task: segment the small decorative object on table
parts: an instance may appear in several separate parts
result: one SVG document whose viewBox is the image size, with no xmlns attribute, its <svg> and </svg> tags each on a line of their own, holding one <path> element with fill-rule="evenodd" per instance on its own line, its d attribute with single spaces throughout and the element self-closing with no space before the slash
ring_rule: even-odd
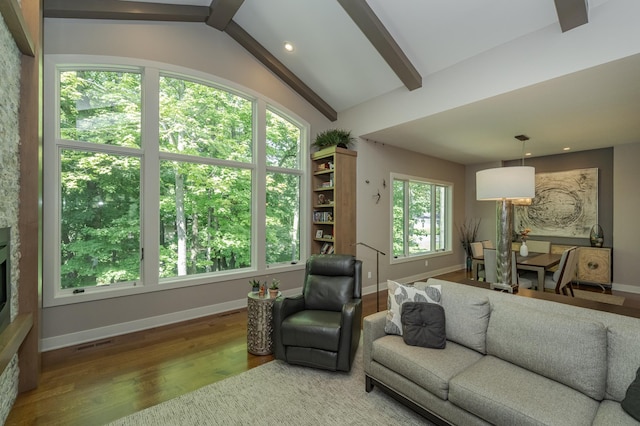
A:
<svg viewBox="0 0 640 426">
<path fill-rule="evenodd" d="M 526 239 L 528 238 L 528 234 L 531 232 L 531 228 L 524 228 L 524 229 L 520 231 L 520 235 L 522 242 L 522 243 L 520 247 L 520 255 L 524 257 L 528 256 L 528 248 L 526 244 Z"/>
<path fill-rule="evenodd" d="M 596 224 L 591 228 L 590 235 L 590 243 L 592 247 L 602 247 L 603 245 L 604 239 L 604 235 L 602 227 L 598 224 Z"/>
<path fill-rule="evenodd" d="M 278 296 L 280 280 L 274 278 L 271 283 L 269 287 L 269 292 L 270 298 L 275 298 Z"/>
<path fill-rule="evenodd" d="M 249 282 L 252 288 L 252 292 L 255 293 L 259 293 L 260 289 L 260 281 L 258 280 L 252 279 L 254 280 L 250 280 Z"/>
</svg>

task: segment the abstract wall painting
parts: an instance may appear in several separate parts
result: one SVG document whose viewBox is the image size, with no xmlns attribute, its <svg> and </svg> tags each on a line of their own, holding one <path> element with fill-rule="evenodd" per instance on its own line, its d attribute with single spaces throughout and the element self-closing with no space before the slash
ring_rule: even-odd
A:
<svg viewBox="0 0 640 426">
<path fill-rule="evenodd" d="M 548 236 L 578 238 L 589 237 L 591 227 L 598 222 L 598 168 L 588 168 L 559 172 L 536 174 L 535 193 L 535 198 L 530 206 L 515 206 L 514 215 L 514 231 L 517 232 L 522 229 L 531 228 L 530 236 Z"/>
</svg>

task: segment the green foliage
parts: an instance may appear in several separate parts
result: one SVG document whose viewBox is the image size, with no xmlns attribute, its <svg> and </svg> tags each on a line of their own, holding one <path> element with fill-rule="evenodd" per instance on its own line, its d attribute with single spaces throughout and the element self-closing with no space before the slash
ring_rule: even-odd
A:
<svg viewBox="0 0 640 426">
<path fill-rule="evenodd" d="M 333 146 L 337 146 L 339 145 L 345 148 L 350 148 L 355 142 L 355 138 L 351 136 L 351 132 L 346 130 L 340 129 L 329 129 L 318 134 L 315 140 L 312 145 L 319 149 L 321 149 Z"/>
<path fill-rule="evenodd" d="M 279 288 L 280 282 L 279 280 L 274 278 L 269 286 L 269 289 L 274 290 L 280 289 Z"/>
</svg>

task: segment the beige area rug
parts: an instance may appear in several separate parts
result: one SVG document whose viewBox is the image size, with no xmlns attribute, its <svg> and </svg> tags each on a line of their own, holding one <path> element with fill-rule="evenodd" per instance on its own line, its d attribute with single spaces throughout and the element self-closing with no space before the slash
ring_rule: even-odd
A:
<svg viewBox="0 0 640 426">
<path fill-rule="evenodd" d="M 575 297 L 588 300 L 600 302 L 622 306 L 625 300 L 625 297 L 596 292 L 574 289 L 574 293 Z"/>
<path fill-rule="evenodd" d="M 332 425 L 430 425 L 425 419 L 394 400 L 375 387 L 371 393 L 366 394 L 362 357 L 362 346 L 356 355 L 356 361 L 350 373 L 331 372 L 289 365 L 280 361 L 273 361 L 236 376 L 221 381 L 118 420 L 110 425 L 144 426 L 172 425 Z"/>
</svg>

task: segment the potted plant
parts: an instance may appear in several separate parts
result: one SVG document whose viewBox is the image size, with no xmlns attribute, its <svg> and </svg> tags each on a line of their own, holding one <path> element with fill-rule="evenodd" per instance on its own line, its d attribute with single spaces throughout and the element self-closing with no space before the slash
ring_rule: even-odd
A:
<svg viewBox="0 0 640 426">
<path fill-rule="evenodd" d="M 276 298 L 278 294 L 280 281 L 277 279 L 273 279 L 272 282 L 269 287 L 269 294 L 271 298 Z"/>
<path fill-rule="evenodd" d="M 315 141 L 311 144 L 319 150 L 330 147 L 337 146 L 342 148 L 349 149 L 355 142 L 355 138 L 351 136 L 351 132 L 343 129 L 330 129 L 317 134 Z"/>
<path fill-rule="evenodd" d="M 254 293 L 258 293 L 260 289 L 260 281 L 255 279 L 251 280 L 249 282 L 252 288 L 252 292 Z"/>
</svg>

